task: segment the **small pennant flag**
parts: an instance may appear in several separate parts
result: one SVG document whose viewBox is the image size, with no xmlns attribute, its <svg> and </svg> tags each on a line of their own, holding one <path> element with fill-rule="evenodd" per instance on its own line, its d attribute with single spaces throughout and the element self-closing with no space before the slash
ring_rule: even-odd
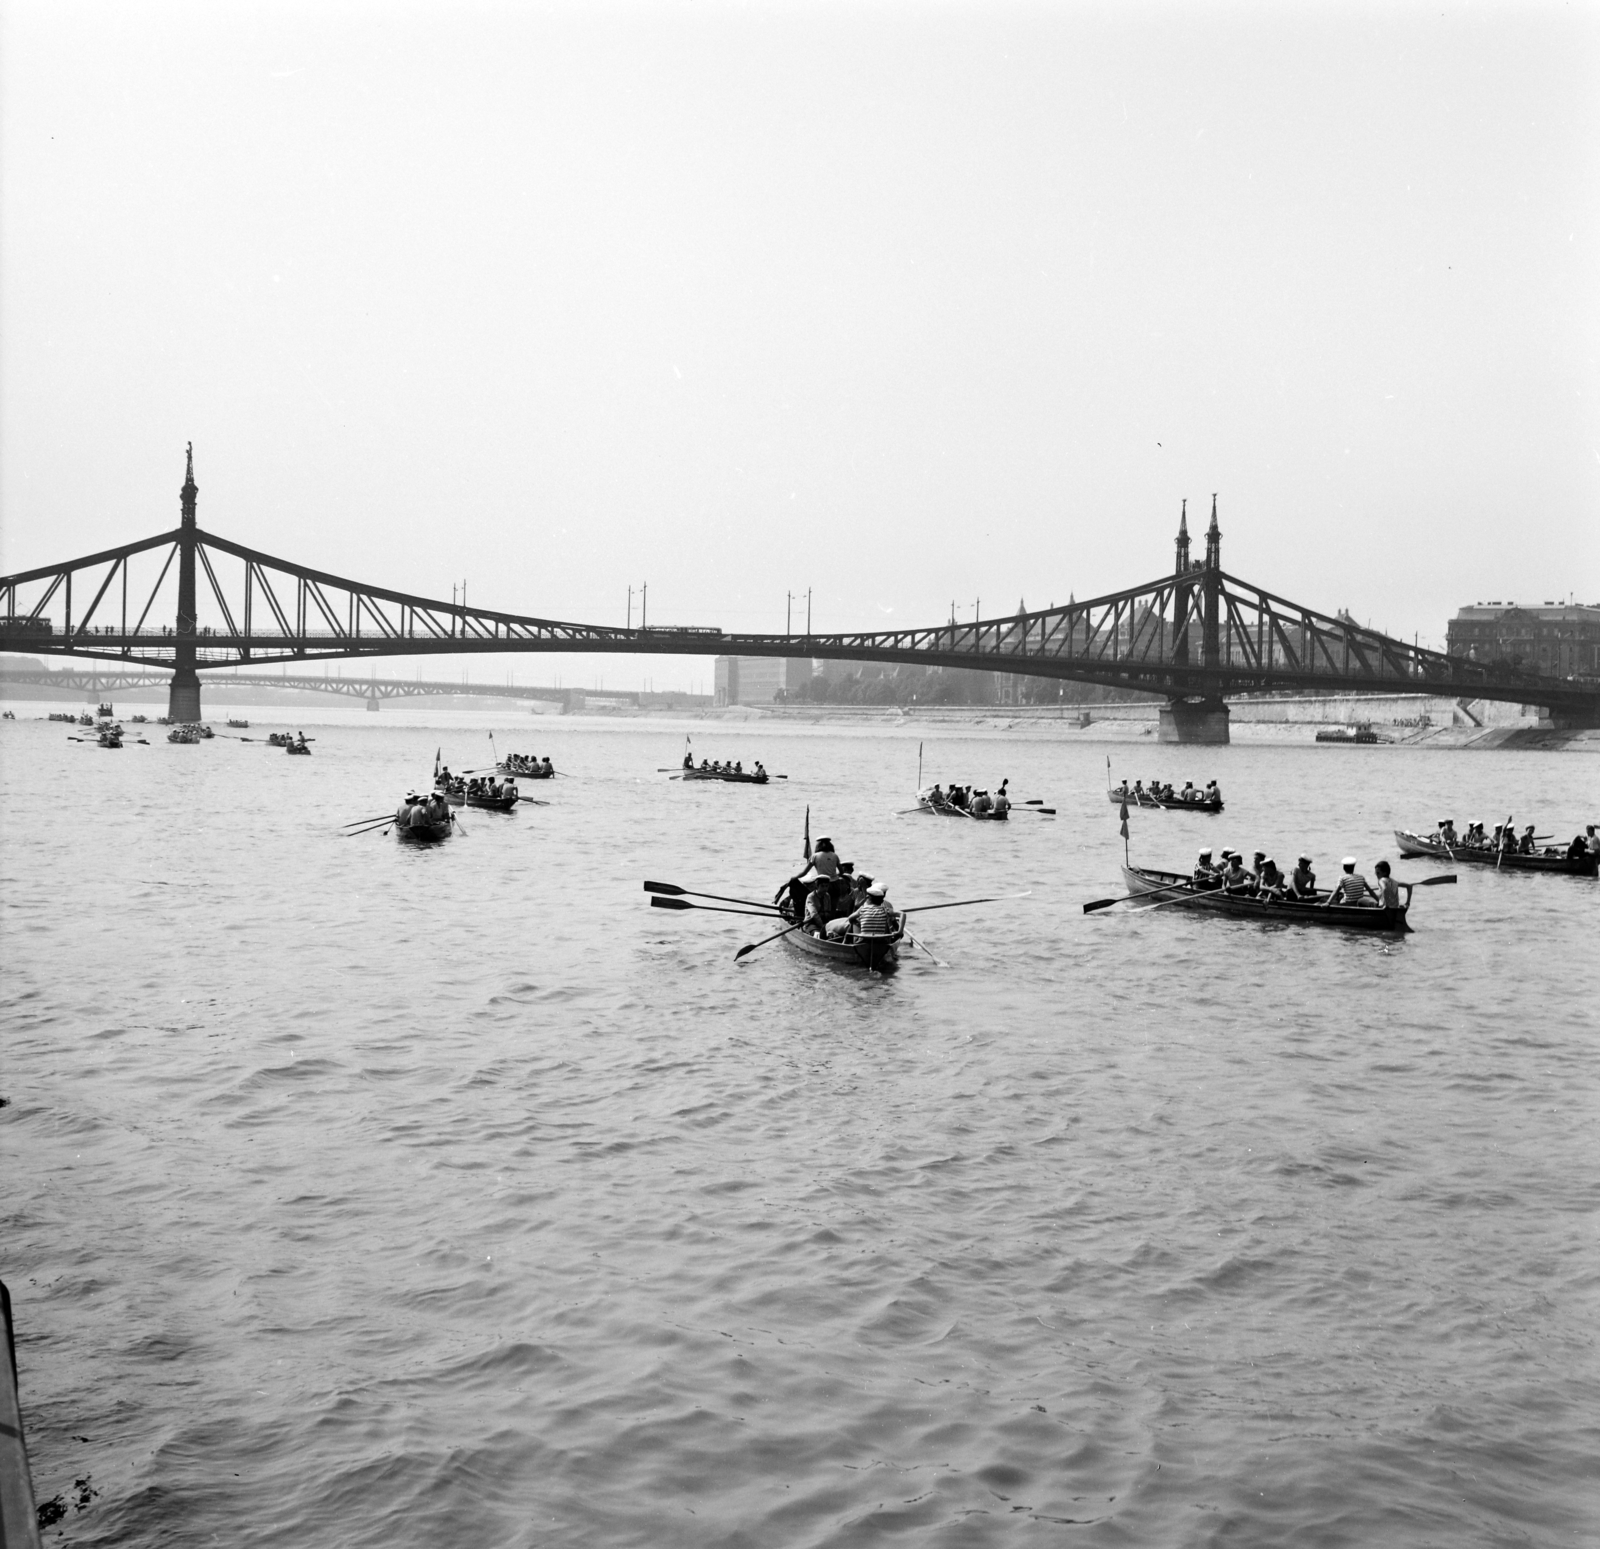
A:
<svg viewBox="0 0 1600 1549">
<path fill-rule="evenodd" d="M 1129 837 L 1129 813 L 1126 801 L 1123 801 L 1120 806 L 1120 834 L 1126 841 Z"/>
</svg>

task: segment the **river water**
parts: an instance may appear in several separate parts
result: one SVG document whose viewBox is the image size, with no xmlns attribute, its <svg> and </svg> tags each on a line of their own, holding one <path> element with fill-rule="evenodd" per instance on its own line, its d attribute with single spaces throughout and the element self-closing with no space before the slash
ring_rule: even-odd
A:
<svg viewBox="0 0 1600 1549">
<path fill-rule="evenodd" d="M 681 726 L 415 713 L 320 712 L 310 760 L 234 740 L 100 752 L 23 706 L 0 730 L 4 788 L 0 1270 L 12 1290 L 36 1490 L 68 1508 L 50 1544 L 415 1546 L 1252 1545 L 1584 1544 L 1600 1539 L 1600 1250 L 1596 1228 L 1600 1047 L 1594 992 L 1600 885 L 1462 869 L 1459 885 L 1419 891 L 1403 941 L 1080 905 L 1118 892 L 1121 846 L 1104 772 L 1223 782 L 1224 816 L 1133 815 L 1133 858 L 1187 867 L 1198 842 L 1374 861 L 1396 827 L 1515 814 L 1565 839 L 1600 806 L 1600 767 L 1592 756 L 1248 745 L 1201 750 L 952 732 L 926 741 L 926 777 L 1010 784 L 1060 811 L 999 826 L 891 815 L 915 786 L 918 733 L 854 728 L 696 728 L 696 749 L 789 774 L 765 790 L 673 783 Z M 647 908 L 643 878 L 763 900 L 796 856 L 809 819 L 907 905 L 1030 889 L 1030 898 L 923 917 L 932 951 L 887 979 L 847 973 L 771 945 L 734 964 L 763 921 Z M 464 817 L 467 832 L 430 851 L 338 832 L 428 778 L 436 746 L 456 768 L 480 761 L 497 726 L 501 745 L 549 754 L 572 778 L 525 787 L 550 805 Z"/>
</svg>

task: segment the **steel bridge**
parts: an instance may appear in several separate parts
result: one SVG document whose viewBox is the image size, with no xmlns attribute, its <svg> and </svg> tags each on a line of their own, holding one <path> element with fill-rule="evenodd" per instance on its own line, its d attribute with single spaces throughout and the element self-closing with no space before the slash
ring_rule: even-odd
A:
<svg viewBox="0 0 1600 1549">
<path fill-rule="evenodd" d="M 363 700 L 375 711 L 383 701 L 419 697 L 477 697 L 525 700 L 568 705 L 576 698 L 601 697 L 640 702 L 640 694 L 629 691 L 587 691 L 545 686 L 479 684 L 433 680 L 354 678 L 308 674 L 271 674 L 231 672 L 212 681 L 217 690 L 236 684 L 252 687 L 316 692 Z M 55 670 L 17 670 L 0 666 L 0 686 L 10 683 L 59 689 L 63 696 L 115 696 L 133 689 L 171 686 L 171 670 L 159 668 L 132 671 L 66 667 Z M 688 697 L 665 694 L 648 696 L 665 700 Z"/>
<path fill-rule="evenodd" d="M 1166 695 L 1160 735 L 1170 742 L 1226 742 L 1229 733 L 1225 696 L 1254 692 L 1412 693 L 1519 702 L 1541 707 L 1558 726 L 1600 726 L 1600 689 L 1428 650 L 1289 601 L 1223 571 L 1215 497 L 1202 560 L 1192 560 L 1184 509 L 1172 573 L 1128 590 L 1040 611 L 918 629 L 832 634 L 734 634 L 708 627 L 624 628 L 581 624 L 468 607 L 379 588 L 280 559 L 199 529 L 191 446 L 177 528 L 130 544 L 0 579 L 0 648 L 129 664 L 170 671 L 169 716 L 180 721 L 200 719 L 200 672 L 238 666 L 338 659 L 515 652 L 587 652 L 804 657 L 968 668 L 1080 681 Z M 173 623 L 158 622 L 157 605 L 174 607 Z"/>
</svg>

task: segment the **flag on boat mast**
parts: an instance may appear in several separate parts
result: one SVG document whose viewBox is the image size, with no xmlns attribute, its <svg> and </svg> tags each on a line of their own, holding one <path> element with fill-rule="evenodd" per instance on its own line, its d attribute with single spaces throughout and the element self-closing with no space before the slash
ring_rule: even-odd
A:
<svg viewBox="0 0 1600 1549">
<path fill-rule="evenodd" d="M 1120 804 L 1120 830 L 1125 846 L 1125 864 L 1129 859 L 1128 851 L 1129 829 L 1129 814 L 1126 799 Z"/>
<path fill-rule="evenodd" d="M 809 861 L 812 853 L 809 831 L 809 803 L 805 810 L 804 845 L 803 854 L 805 859 Z"/>
</svg>

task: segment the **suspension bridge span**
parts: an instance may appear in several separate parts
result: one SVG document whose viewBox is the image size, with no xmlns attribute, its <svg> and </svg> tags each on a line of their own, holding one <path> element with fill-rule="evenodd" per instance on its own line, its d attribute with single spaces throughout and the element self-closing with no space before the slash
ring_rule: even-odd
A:
<svg viewBox="0 0 1600 1549">
<path fill-rule="evenodd" d="M 1063 607 L 923 628 L 831 634 L 737 634 L 710 627 L 614 628 L 473 608 L 372 586 L 275 557 L 199 529 L 191 447 L 176 529 L 69 561 L 0 578 L 0 649 L 102 660 L 170 671 L 169 716 L 180 721 L 201 718 L 200 673 L 221 668 L 364 658 L 515 652 L 599 652 L 678 655 L 762 655 L 946 666 L 1062 679 L 1163 694 L 1162 740 L 1219 744 L 1228 740 L 1227 696 L 1253 692 L 1416 693 L 1540 705 L 1557 726 L 1600 726 L 1600 692 L 1591 686 L 1429 650 L 1287 600 L 1223 571 L 1215 498 L 1202 558 L 1192 559 L 1185 515 L 1181 515 L 1173 571 L 1145 584 Z"/>
</svg>

